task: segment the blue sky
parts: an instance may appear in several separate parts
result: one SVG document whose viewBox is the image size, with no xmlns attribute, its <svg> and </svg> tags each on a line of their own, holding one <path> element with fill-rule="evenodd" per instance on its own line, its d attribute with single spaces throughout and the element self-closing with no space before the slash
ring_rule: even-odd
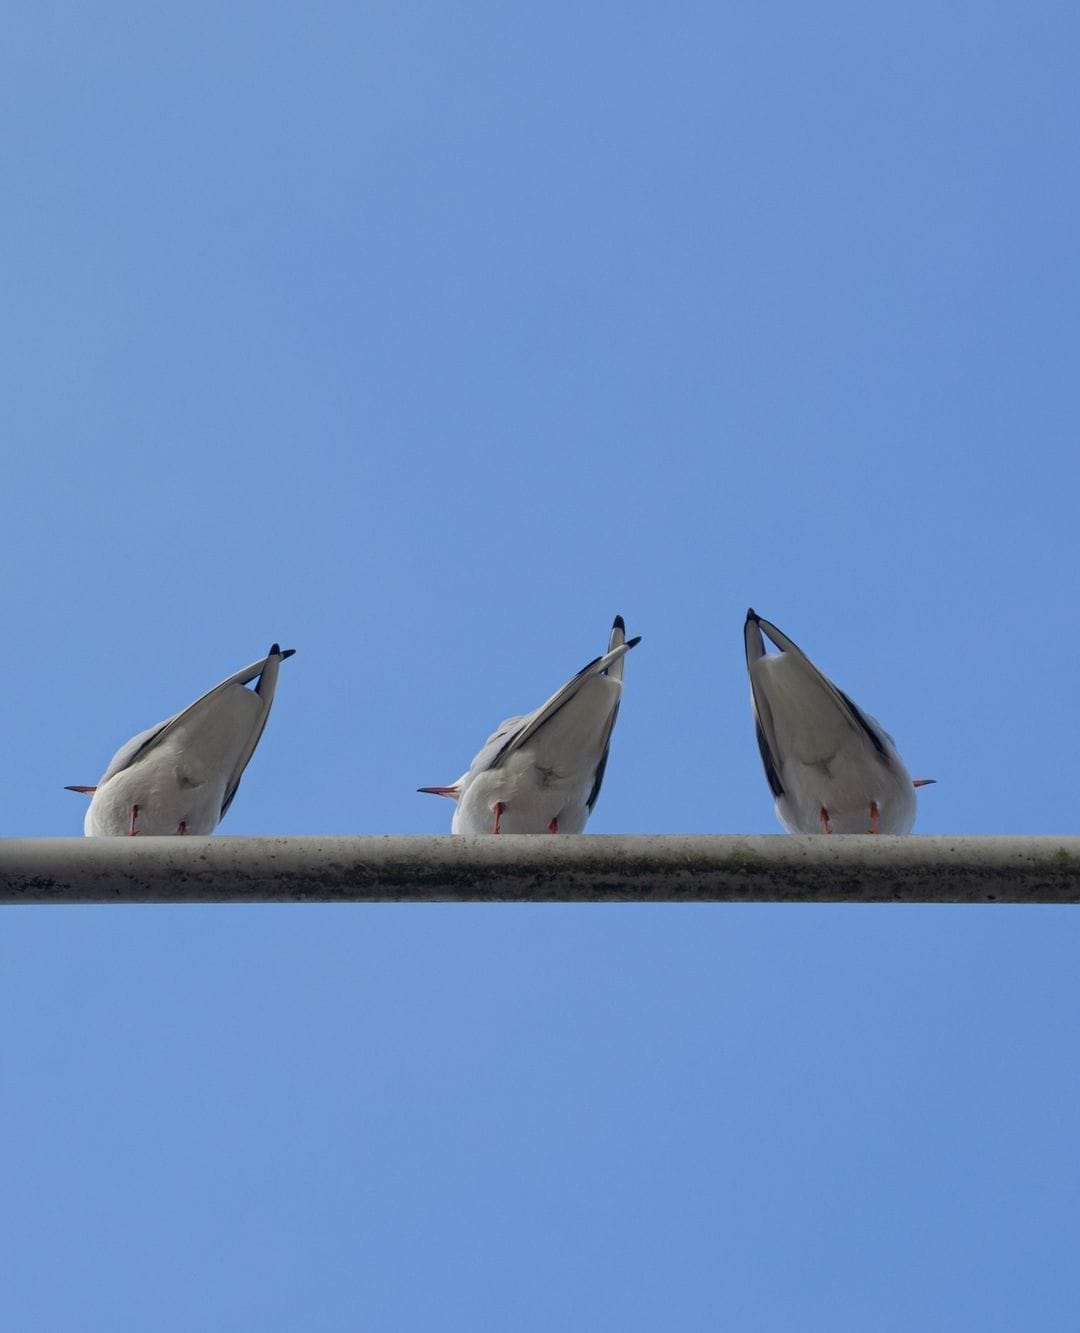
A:
<svg viewBox="0 0 1080 1333">
<path fill-rule="evenodd" d="M 14 5 L 2 50 L 1 356 L 7 465 L 0 507 L 8 547 L 4 835 L 77 836 L 85 807 L 63 785 L 94 782 L 117 746 L 280 641 L 298 650 L 222 834 L 445 832 L 450 807 L 413 789 L 455 778 L 500 718 L 535 706 L 604 646 L 614 613 L 639 634 L 594 832 L 778 832 L 754 743 L 740 638 L 747 605 L 774 621 L 894 734 L 911 772 L 939 780 L 920 796 L 920 833 L 1074 832 L 1078 254 L 1076 14 L 1065 4 L 822 5 L 186 5 Z M 1060 1328 L 1075 1318 L 1077 921 L 1062 909 L 507 907 L 199 908 L 9 910 L 0 939 L 0 1087 L 7 1131 L 6 1323 L 55 1329 L 771 1329 Z"/>
</svg>

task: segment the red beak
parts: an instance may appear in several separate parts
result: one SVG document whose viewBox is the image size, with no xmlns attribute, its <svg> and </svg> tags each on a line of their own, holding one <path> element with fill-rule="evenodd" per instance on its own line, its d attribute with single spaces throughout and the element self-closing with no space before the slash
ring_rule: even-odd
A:
<svg viewBox="0 0 1080 1333">
<path fill-rule="evenodd" d="M 417 789 L 418 792 L 452 798 L 456 798 L 458 794 L 458 789 L 454 786 L 430 786 Z"/>
<path fill-rule="evenodd" d="M 915 788 L 922 787 L 928 785 L 932 785 L 936 783 L 936 780 L 932 779 L 916 779 L 912 781 Z"/>
<path fill-rule="evenodd" d="M 63 789 L 83 794 L 92 794 L 96 792 L 97 788 L 96 786 L 67 786 Z"/>
</svg>

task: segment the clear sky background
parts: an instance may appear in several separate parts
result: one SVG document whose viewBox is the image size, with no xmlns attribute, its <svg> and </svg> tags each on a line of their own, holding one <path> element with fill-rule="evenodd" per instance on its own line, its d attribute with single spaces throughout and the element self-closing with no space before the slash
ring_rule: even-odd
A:
<svg viewBox="0 0 1080 1333">
<path fill-rule="evenodd" d="M 603 647 L 615 612 L 639 635 L 594 832 L 779 832 L 754 744 L 740 637 L 747 605 L 773 620 L 893 733 L 913 774 L 939 780 L 920 795 L 919 833 L 1075 833 L 1077 602 L 1080 20 L 1069 3 L 302 4 L 71 5 L 10 5 L 0 60 L 0 229 L 6 752 L 0 831 L 9 836 L 80 835 L 85 803 L 62 786 L 96 781 L 117 746 L 279 642 L 298 651 L 283 667 L 275 711 L 221 834 L 446 832 L 451 807 L 413 789 L 455 779 L 500 718 L 535 706 Z M 1079 914 L 1051 908 L 479 907 L 159 908 L 9 909 L 0 922 L 3 1326 L 55 1330 L 1061 1330 L 1078 1319 Z"/>
</svg>

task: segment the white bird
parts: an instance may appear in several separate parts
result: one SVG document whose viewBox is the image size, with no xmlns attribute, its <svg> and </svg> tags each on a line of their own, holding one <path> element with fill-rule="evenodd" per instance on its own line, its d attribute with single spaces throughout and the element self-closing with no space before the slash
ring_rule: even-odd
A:
<svg viewBox="0 0 1080 1333">
<path fill-rule="evenodd" d="M 640 642 L 640 636 L 627 642 L 622 616 L 615 617 L 606 654 L 591 661 L 535 712 L 503 721 L 475 758 L 468 771 L 449 787 L 421 787 L 419 791 L 451 798 L 457 802 L 451 828 L 452 834 L 549 833 L 582 833 L 599 795 L 621 696 L 625 654 Z"/>
<path fill-rule="evenodd" d="M 134 835 L 210 835 L 233 801 L 242 775 L 260 739 L 273 701 L 280 663 L 295 652 L 274 644 L 265 658 L 235 673 L 181 712 L 132 738 L 116 753 L 97 786 L 72 786 L 65 789 L 93 795 L 83 824 L 87 837 Z M 254 690 L 244 687 L 258 676 Z"/>
<path fill-rule="evenodd" d="M 917 815 L 914 788 L 930 784 L 933 779 L 912 780 L 887 732 L 819 671 L 791 640 L 750 608 L 744 627 L 745 648 L 759 749 L 780 822 L 791 833 L 910 833 Z M 762 633 L 781 651 L 768 654 Z"/>
</svg>

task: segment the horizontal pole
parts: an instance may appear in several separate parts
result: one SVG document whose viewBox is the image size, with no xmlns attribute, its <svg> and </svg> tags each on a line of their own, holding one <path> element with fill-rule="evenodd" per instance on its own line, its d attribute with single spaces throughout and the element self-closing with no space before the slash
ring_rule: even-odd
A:
<svg viewBox="0 0 1080 1333">
<path fill-rule="evenodd" d="M 506 835 L 482 837 L 147 837 L 96 839 L 0 840 L 0 903 L 78 903 L 465 902 L 938 902 L 1072 903 L 1080 901 L 1080 837 L 804 836 L 536 836 Z"/>
</svg>

